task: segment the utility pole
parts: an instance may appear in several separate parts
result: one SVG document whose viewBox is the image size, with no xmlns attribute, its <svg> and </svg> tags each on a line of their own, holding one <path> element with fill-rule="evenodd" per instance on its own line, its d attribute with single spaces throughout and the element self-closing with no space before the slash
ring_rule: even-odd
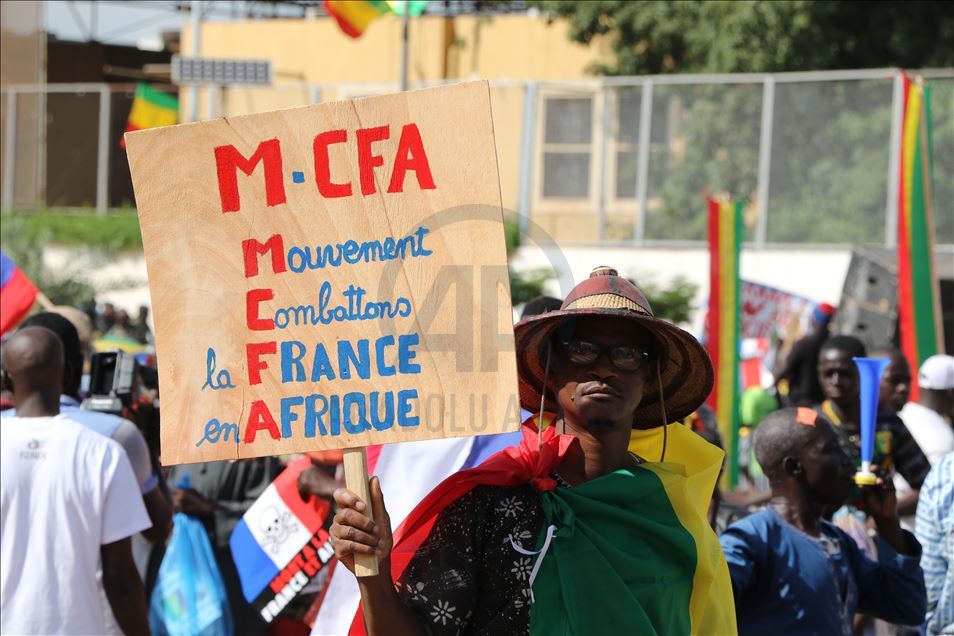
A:
<svg viewBox="0 0 954 636">
<path fill-rule="evenodd" d="M 402 91 L 408 90 L 408 75 L 409 53 L 409 35 L 410 13 L 410 8 L 406 2 L 404 8 L 404 12 L 402 18 L 403 24 L 402 47 L 401 66 L 400 89 Z"/>
<path fill-rule="evenodd" d="M 191 0 L 190 4 L 191 16 L 192 36 L 191 48 L 192 56 L 195 60 L 200 57 L 200 46 L 201 40 L 200 36 L 201 22 L 201 0 Z M 199 85 L 197 83 L 193 83 L 190 88 L 189 122 L 194 122 L 198 120 Z"/>
</svg>

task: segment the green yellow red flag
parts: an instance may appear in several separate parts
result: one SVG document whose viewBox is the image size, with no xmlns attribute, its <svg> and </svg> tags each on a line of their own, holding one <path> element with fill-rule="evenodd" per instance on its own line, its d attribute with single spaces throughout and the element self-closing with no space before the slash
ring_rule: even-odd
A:
<svg viewBox="0 0 954 636">
<path fill-rule="evenodd" d="M 934 246 L 930 88 L 902 73 L 903 87 L 903 112 L 900 162 L 898 220 L 898 292 L 899 330 L 902 350 L 912 369 L 916 370 L 925 359 L 940 352 L 943 345 L 939 308 L 938 287 L 934 272 L 933 256 Z M 917 383 L 912 383 L 911 399 L 916 401 L 918 390 Z"/>
<path fill-rule="evenodd" d="M 387 15 L 403 15 L 406 11 L 412 16 L 420 15 L 426 7 L 428 0 L 324 0 L 324 5 L 327 12 L 336 22 L 344 33 L 353 38 L 357 38 L 361 36 L 371 22 L 376 18 Z"/>
<path fill-rule="evenodd" d="M 178 124 L 179 99 L 144 83 L 139 83 L 136 89 L 125 132 Z M 125 148 L 125 139 L 120 142 L 121 147 Z"/>
<path fill-rule="evenodd" d="M 719 200 L 709 198 L 708 203 L 708 237 L 710 260 L 710 285 L 706 348 L 712 360 L 715 373 L 715 386 L 708 403 L 715 412 L 729 459 L 728 481 L 730 487 L 734 487 L 738 479 L 738 459 L 737 455 L 739 419 L 740 379 L 740 356 L 741 290 L 739 265 L 743 233 L 741 201 Z"/>
</svg>

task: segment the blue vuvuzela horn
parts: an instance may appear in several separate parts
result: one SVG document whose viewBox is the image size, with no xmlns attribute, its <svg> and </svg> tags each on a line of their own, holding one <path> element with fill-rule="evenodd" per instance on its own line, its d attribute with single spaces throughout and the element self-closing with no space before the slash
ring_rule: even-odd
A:
<svg viewBox="0 0 954 636">
<path fill-rule="evenodd" d="M 860 485 L 873 485 L 876 481 L 876 476 L 872 471 L 880 381 L 883 373 L 890 360 L 886 358 L 871 358 L 853 357 L 859 372 L 860 386 L 860 423 L 861 445 L 861 467 L 855 477 L 855 481 Z"/>
</svg>

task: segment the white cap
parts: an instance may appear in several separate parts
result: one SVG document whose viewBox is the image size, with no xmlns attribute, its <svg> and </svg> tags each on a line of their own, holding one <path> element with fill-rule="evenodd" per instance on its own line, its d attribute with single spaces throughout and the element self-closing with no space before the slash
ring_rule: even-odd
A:
<svg viewBox="0 0 954 636">
<path fill-rule="evenodd" d="M 935 355 L 926 359 L 921 366 L 918 375 L 918 384 L 920 388 L 930 390 L 947 390 L 954 389 L 954 356 L 946 355 Z"/>
</svg>

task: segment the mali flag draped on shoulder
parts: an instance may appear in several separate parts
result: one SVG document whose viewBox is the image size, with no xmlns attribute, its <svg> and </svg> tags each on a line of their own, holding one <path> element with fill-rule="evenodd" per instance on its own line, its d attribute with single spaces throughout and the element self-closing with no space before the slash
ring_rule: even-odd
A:
<svg viewBox="0 0 954 636">
<path fill-rule="evenodd" d="M 917 370 L 925 359 L 940 352 L 942 344 L 937 284 L 933 264 L 934 237 L 932 183 L 932 164 L 930 88 L 902 74 L 904 90 L 898 213 L 898 262 L 899 328 L 902 350 L 912 369 Z M 911 400 L 917 400 L 917 383 L 911 383 Z"/>
<path fill-rule="evenodd" d="M 395 532 L 391 560 L 392 576 L 396 582 L 431 532 L 439 515 L 446 507 L 479 485 L 512 486 L 531 483 L 540 495 L 546 523 L 535 545 L 544 554 L 532 586 L 534 598 L 530 616 L 532 635 L 620 633 L 643 634 L 737 634 L 731 581 L 718 539 L 706 521 L 706 511 L 725 454 L 679 424 L 669 425 L 669 444 L 694 460 L 688 463 L 647 463 L 603 476 L 572 488 L 558 488 L 550 475 L 576 441 L 572 435 L 557 435 L 553 425 L 544 430 L 542 444 L 538 447 L 536 427 L 532 419 L 524 423 L 522 444 L 502 450 L 475 468 L 458 472 L 441 483 L 415 508 Z M 362 608 L 358 609 L 350 634 L 364 634 Z M 655 439 L 639 441 L 636 447 L 655 449 Z"/>
<path fill-rule="evenodd" d="M 412 16 L 420 15 L 426 7 L 428 0 L 324 0 L 324 5 L 327 12 L 337 23 L 343 32 L 354 39 L 361 36 L 371 22 L 376 18 L 387 15 L 403 15 L 406 11 Z"/>
<path fill-rule="evenodd" d="M 130 132 L 145 129 L 178 124 L 179 103 L 178 99 L 145 83 L 139 83 L 136 89 L 133 102 L 125 132 Z M 120 141 L 120 147 L 125 148 L 125 138 Z"/>
</svg>

